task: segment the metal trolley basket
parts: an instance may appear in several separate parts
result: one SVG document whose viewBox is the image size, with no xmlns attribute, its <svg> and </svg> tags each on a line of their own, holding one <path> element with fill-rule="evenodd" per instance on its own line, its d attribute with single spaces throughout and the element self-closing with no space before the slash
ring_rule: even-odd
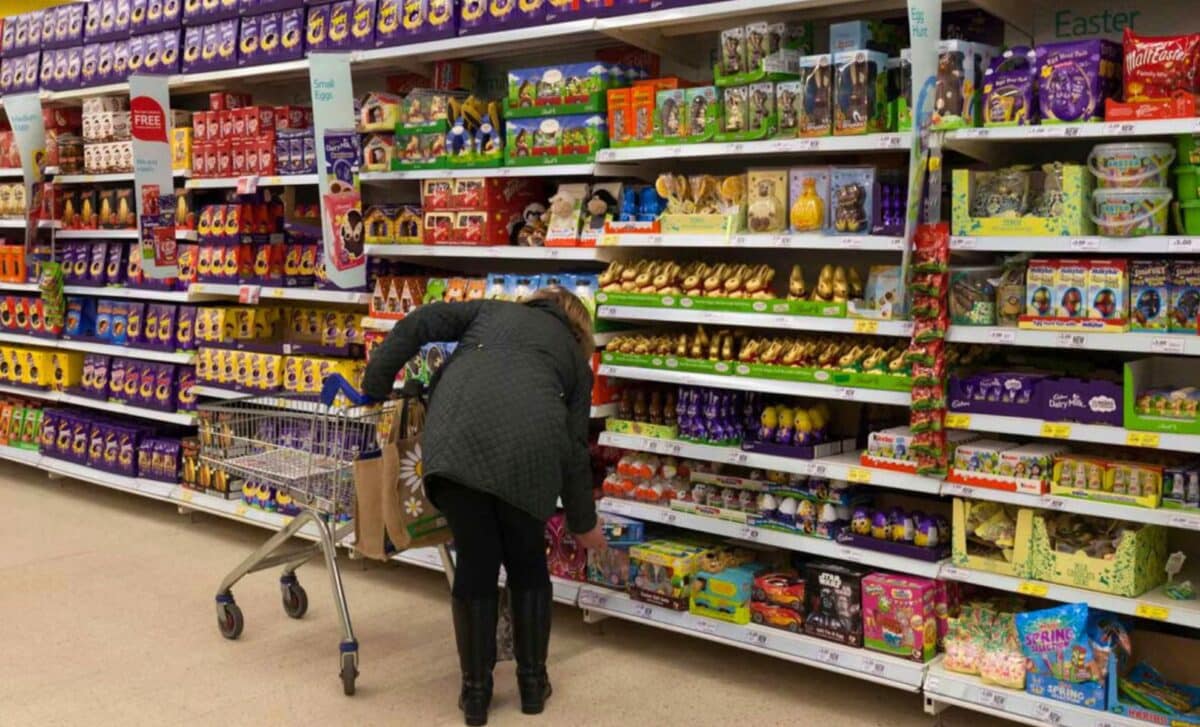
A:
<svg viewBox="0 0 1200 727">
<path fill-rule="evenodd" d="M 208 466 L 287 495 L 299 510 L 293 518 L 224 578 L 215 595 L 219 631 L 228 639 L 238 639 L 244 627 L 243 615 L 230 589 L 247 574 L 283 565 L 280 582 L 284 612 L 299 620 L 307 612 L 308 598 L 294 571 L 319 553 L 324 556 L 343 633 L 340 649 L 340 674 L 345 694 L 353 695 L 358 671 L 358 645 L 353 632 L 336 556 L 336 547 L 353 529 L 354 461 L 378 452 L 398 402 L 370 404 L 340 376 L 327 377 L 320 396 L 286 395 L 254 396 L 200 406 L 201 459 Z M 316 542 L 297 548 L 287 542 L 308 525 L 316 532 Z M 453 566 L 445 547 L 441 547 L 442 559 L 452 580 Z"/>
</svg>

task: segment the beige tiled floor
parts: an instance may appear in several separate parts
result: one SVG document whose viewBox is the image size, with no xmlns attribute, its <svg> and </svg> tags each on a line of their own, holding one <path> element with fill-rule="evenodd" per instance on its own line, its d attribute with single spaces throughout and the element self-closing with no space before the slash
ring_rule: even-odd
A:
<svg viewBox="0 0 1200 727">
<path fill-rule="evenodd" d="M 461 725 L 455 705 L 457 669 L 442 575 L 404 566 L 364 568 L 346 561 L 347 591 L 362 650 L 358 695 L 344 698 L 336 674 L 337 628 L 321 567 L 307 565 L 299 572 L 312 601 L 308 617 L 294 622 L 282 614 L 275 577 L 268 573 L 251 576 L 235 590 L 248 622 L 242 640 L 228 643 L 217 633 L 211 597 L 220 577 L 267 535 L 262 530 L 205 516 L 181 517 L 172 506 L 76 482 L 51 482 L 41 473 L 18 465 L 0 465 L 0 726 L 263 725 Z M 491 725 L 684 725 L 688 727 L 803 724 L 902 727 L 933 724 L 917 696 L 640 625 L 613 621 L 589 627 L 574 608 L 557 608 L 550 664 L 556 692 L 543 718 L 524 718 L 517 708 L 510 664 L 499 667 Z M 976 714 L 949 710 L 939 718 L 944 725 L 982 727 L 993 722 Z"/>
</svg>

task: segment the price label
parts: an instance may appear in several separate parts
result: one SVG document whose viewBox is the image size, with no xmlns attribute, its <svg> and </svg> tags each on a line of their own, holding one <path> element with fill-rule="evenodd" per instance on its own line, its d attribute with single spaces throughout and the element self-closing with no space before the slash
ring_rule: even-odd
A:
<svg viewBox="0 0 1200 727">
<path fill-rule="evenodd" d="M 1150 342 L 1150 348 L 1152 352 L 1168 354 L 1184 354 L 1185 342 L 1182 337 L 1154 336 Z"/>
<path fill-rule="evenodd" d="M 799 142 L 798 146 L 800 151 L 804 151 L 815 152 L 821 150 L 821 141 L 818 139 L 804 139 Z"/>
<path fill-rule="evenodd" d="M 1067 138 L 1072 138 L 1079 137 L 1081 131 L 1078 127 L 1072 126 L 1064 126 L 1063 129 L 1063 136 Z M 1044 128 L 1042 127 L 1031 127 L 1034 128 Z"/>
<path fill-rule="evenodd" d="M 809 469 L 810 475 L 818 477 L 827 477 L 827 466 L 823 464 L 812 464 Z"/>
<path fill-rule="evenodd" d="M 696 619 L 694 623 L 694 628 L 695 630 L 705 634 L 712 635 L 716 633 L 717 629 L 713 623 L 703 619 Z"/>
<path fill-rule="evenodd" d="M 1195 252 L 1200 250 L 1200 238 L 1195 238 L 1186 237 L 1182 238 L 1170 238 L 1167 242 L 1167 251 L 1170 253 L 1180 253 Z"/>
<path fill-rule="evenodd" d="M 235 514 L 240 517 L 244 517 L 246 514 L 249 508 L 245 503 L 240 503 L 235 508 Z"/>
<path fill-rule="evenodd" d="M 726 461 L 731 464 L 738 465 L 745 465 L 748 461 L 748 457 L 747 453 L 735 450 L 728 453 L 726 457 Z"/>
<path fill-rule="evenodd" d="M 886 664 L 871 657 L 864 656 L 862 659 L 862 669 L 864 672 L 878 676 L 882 676 L 886 671 Z"/>
<path fill-rule="evenodd" d="M 605 509 L 618 514 L 627 516 L 632 514 L 632 508 L 628 503 L 612 500 L 606 500 Z"/>
<path fill-rule="evenodd" d="M 847 480 L 852 483 L 869 484 L 872 480 L 872 474 L 869 469 L 858 467 L 849 467 L 847 475 Z"/>
<path fill-rule="evenodd" d="M 240 195 L 245 195 L 254 194 L 257 190 L 260 178 L 256 175 L 239 176 L 236 181 L 236 193 Z"/>
<path fill-rule="evenodd" d="M 643 239 L 646 246 L 660 246 L 665 243 L 662 234 L 652 234 L 650 235 L 645 235 Z"/>
<path fill-rule="evenodd" d="M 1152 448 L 1157 449 L 1160 445 L 1160 435 L 1156 433 L 1146 432 L 1137 432 L 1131 431 L 1127 433 L 1127 445 L 1130 446 L 1144 448 Z"/>
<path fill-rule="evenodd" d="M 840 559 L 852 562 L 861 562 L 863 555 L 859 550 L 847 547 L 839 547 L 837 550 L 837 557 Z"/>
<path fill-rule="evenodd" d="M 750 242 L 750 238 L 746 235 L 735 235 L 730 238 L 730 244 L 733 246 L 747 246 Z"/>
<path fill-rule="evenodd" d="M 984 688 L 979 691 L 979 702 L 985 705 L 997 707 L 1002 709 L 1006 702 L 1006 695 L 991 689 Z"/>
<path fill-rule="evenodd" d="M 1200 530 L 1200 516 L 1195 515 L 1177 514 L 1169 516 L 1168 521 L 1168 526 L 1173 527 Z"/>
<path fill-rule="evenodd" d="M 635 616 L 645 619 L 651 619 L 653 615 L 653 608 L 648 605 L 635 605 L 633 611 Z"/>
<path fill-rule="evenodd" d="M 971 425 L 971 419 L 970 415 L 958 413 L 947 413 L 944 418 L 944 424 L 946 428 L 957 429 L 970 429 Z"/>
<path fill-rule="evenodd" d="M 854 321 L 853 328 L 854 332 L 860 334 L 877 334 L 879 329 L 879 322 L 874 320 L 862 319 L 857 319 Z"/>
<path fill-rule="evenodd" d="M 742 539 L 756 541 L 760 538 L 760 531 L 756 528 L 746 526 L 739 529 L 739 537 Z"/>
<path fill-rule="evenodd" d="M 1016 341 L 1016 331 L 1005 329 L 994 329 L 988 332 L 988 342 L 993 344 L 1002 345 L 1013 345 Z"/>
<path fill-rule="evenodd" d="M 1017 588 L 1017 592 L 1027 595 L 1038 597 L 1046 597 L 1048 593 L 1048 585 L 1039 582 L 1027 581 L 1022 581 Z"/>
<path fill-rule="evenodd" d="M 955 566 L 945 565 L 940 570 L 940 575 L 945 578 L 955 580 L 964 580 L 968 576 L 967 572 L 962 569 Z"/>
<path fill-rule="evenodd" d="M 602 607 L 607 604 L 607 596 L 593 591 L 586 590 L 582 590 L 579 595 L 579 601 L 582 606 L 591 606 Z"/>
<path fill-rule="evenodd" d="M 1045 703 L 1039 703 L 1036 708 L 1036 713 L 1037 717 L 1052 724 L 1059 724 L 1062 718 L 1060 713 L 1056 711 L 1049 705 Z"/>
<path fill-rule="evenodd" d="M 940 686 L 940 678 L 930 674 L 926 679 L 925 684 L 925 690 L 931 692 L 936 692 Z"/>
<path fill-rule="evenodd" d="M 184 488 L 182 488 L 179 494 L 179 499 L 185 503 L 189 503 L 193 501 L 194 495 L 194 491 Z"/>
<path fill-rule="evenodd" d="M 843 237 L 840 242 L 840 246 L 845 249 L 849 249 L 856 250 L 862 247 L 863 241 L 861 237 Z"/>
<path fill-rule="evenodd" d="M 1100 243 L 1098 238 L 1078 238 L 1069 240 L 1069 246 L 1072 251 L 1091 251 L 1099 249 Z"/>
<path fill-rule="evenodd" d="M 268 297 L 279 299 L 285 298 L 286 293 L 286 289 L 279 287 L 275 287 L 271 288 L 268 288 Z"/>
<path fill-rule="evenodd" d="M 1071 425 L 1067 423 L 1047 422 L 1043 422 L 1040 432 L 1040 436 L 1048 438 L 1065 439 L 1069 439 L 1071 435 Z"/>
<path fill-rule="evenodd" d="M 616 246 L 620 245 L 621 239 L 620 235 L 610 233 L 602 236 L 600 240 L 600 246 Z"/>
<path fill-rule="evenodd" d="M 769 147 L 772 151 L 779 152 L 787 152 L 791 147 L 791 142 L 785 139 L 783 140 L 777 140 L 771 143 Z"/>
<path fill-rule="evenodd" d="M 561 255 L 561 248 L 555 247 L 544 247 L 543 249 L 545 257 L 552 259 L 558 259 Z"/>
<path fill-rule="evenodd" d="M 1083 334 L 1062 333 L 1057 335 L 1056 340 L 1058 347 L 1067 348 L 1084 348 L 1087 344 L 1087 336 Z"/>
<path fill-rule="evenodd" d="M 746 629 L 744 637 L 747 643 L 761 647 L 766 647 L 768 640 L 768 636 L 761 632 L 751 629 Z"/>
<path fill-rule="evenodd" d="M 893 134 L 883 134 L 876 137 L 879 143 L 879 147 L 883 149 L 898 149 L 902 147 L 903 139 L 901 136 Z"/>
<path fill-rule="evenodd" d="M 832 649 L 824 647 L 820 647 L 817 652 L 817 659 L 825 664 L 838 665 L 840 660 L 840 653 Z"/>
<path fill-rule="evenodd" d="M 1043 500 L 1044 507 L 1048 509 L 1061 510 L 1065 508 L 1066 502 L 1061 498 L 1047 498 Z"/>
<path fill-rule="evenodd" d="M 857 395 L 857 391 L 855 388 L 847 387 L 835 387 L 835 397 L 846 400 L 855 400 Z"/>
<path fill-rule="evenodd" d="M 769 245 L 775 247 L 789 247 L 791 243 L 791 235 L 774 235 L 769 237 Z"/>
<path fill-rule="evenodd" d="M 253 305 L 259 302 L 261 295 L 261 286 L 251 285 L 240 285 L 238 291 L 238 303 Z"/>
<path fill-rule="evenodd" d="M 972 138 L 983 139 L 991 137 L 991 130 L 987 128 L 977 128 L 973 129 L 967 129 L 960 133 L 967 138 Z"/>
<path fill-rule="evenodd" d="M 660 521 L 667 524 L 672 525 L 676 524 L 677 516 L 672 510 L 662 510 L 659 514 Z"/>
<path fill-rule="evenodd" d="M 617 315 L 617 310 L 616 306 L 600 306 L 598 309 L 598 315 L 602 317 L 611 317 Z"/>
<path fill-rule="evenodd" d="M 948 484 L 944 486 L 947 493 L 956 496 L 968 498 L 973 497 L 974 493 L 974 489 L 971 487 L 958 484 Z"/>
<path fill-rule="evenodd" d="M 956 237 L 951 239 L 951 248 L 957 250 L 969 250 L 974 249 L 977 245 L 977 239 L 973 237 Z"/>
<path fill-rule="evenodd" d="M 1135 609 L 1135 614 L 1140 617 L 1160 621 L 1168 621 L 1170 617 L 1170 612 L 1169 608 L 1154 604 L 1144 603 L 1138 603 Z"/>
<path fill-rule="evenodd" d="M 744 152 L 745 146 L 743 143 L 737 142 L 739 143 L 732 143 L 729 148 L 730 152 L 734 154 L 740 154 Z"/>
</svg>

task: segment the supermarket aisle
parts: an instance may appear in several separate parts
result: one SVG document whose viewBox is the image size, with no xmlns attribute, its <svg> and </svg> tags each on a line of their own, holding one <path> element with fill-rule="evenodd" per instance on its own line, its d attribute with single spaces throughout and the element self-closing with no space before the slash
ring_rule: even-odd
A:
<svg viewBox="0 0 1200 727">
<path fill-rule="evenodd" d="M 0 645 L 0 724 L 17 726 L 254 725 L 458 725 L 462 721 L 454 706 L 457 672 L 442 576 L 410 567 L 347 567 L 347 588 L 362 650 L 362 672 L 355 698 L 343 697 L 336 676 L 337 631 L 322 575 L 307 565 L 300 573 L 313 601 L 307 618 L 297 623 L 282 615 L 275 578 L 266 573 L 248 580 L 235 592 L 248 621 L 240 642 L 225 642 L 215 629 L 211 594 L 221 575 L 266 536 L 264 531 L 206 516 L 180 517 L 172 506 L 76 482 L 49 482 L 41 473 L 3 462 L 0 466 Z M 558 607 L 550 666 L 556 692 L 543 719 L 522 718 L 517 705 L 511 663 L 499 668 L 492 725 L 728 725 L 749 717 L 756 724 L 814 723 L 824 725 L 930 725 L 916 696 L 617 620 L 587 627 L 573 608 Z M 983 727 L 987 718 L 954 711 L 942 715 L 942 724 Z"/>
</svg>

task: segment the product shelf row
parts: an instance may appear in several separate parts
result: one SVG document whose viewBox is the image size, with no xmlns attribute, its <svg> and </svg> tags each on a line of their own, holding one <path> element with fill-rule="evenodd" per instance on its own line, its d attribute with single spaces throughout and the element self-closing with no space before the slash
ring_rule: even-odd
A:
<svg viewBox="0 0 1200 727">
<path fill-rule="evenodd" d="M 1158 236 L 1126 238 L 1095 236 L 1081 237 L 1033 237 L 1009 236 L 951 237 L 950 246 L 952 251 L 973 252 L 1028 252 L 1052 254 L 1080 254 L 1097 253 L 1135 255 L 1200 253 L 1200 237 L 1186 236 Z"/>
<path fill-rule="evenodd" d="M 37 347 L 70 350 L 151 361 L 182 364 L 190 364 L 194 362 L 195 353 L 191 351 L 174 351 L 158 350 L 66 339 L 48 338 L 24 334 L 0 332 L 0 342 L 18 344 Z"/>
<path fill-rule="evenodd" d="M 553 578 L 554 594 L 558 602 L 579 607 L 590 617 L 614 617 L 758 653 L 911 692 L 923 692 L 929 709 L 957 706 L 1028 724 L 1055 724 L 1076 727 L 1138 727 L 1147 724 L 1104 712 L 1084 709 L 1018 691 L 984 685 L 978 678 L 946 671 L 938 660 L 922 664 L 858 648 L 845 646 L 783 631 L 750 625 L 743 626 L 658 607 L 633 600 L 624 593 L 591 585 Z M 290 521 L 289 517 L 252 508 L 237 500 L 227 500 L 166 483 L 119 476 L 9 447 L 0 447 L 0 459 L 23 464 L 57 475 L 177 505 L 182 509 L 198 511 L 276 531 Z M 397 562 L 441 571 L 440 556 L 433 547 L 407 551 L 394 557 Z M 943 577 L 968 577 L 972 574 L 943 567 Z M 306 527 L 298 536 L 314 540 L 317 534 Z"/>
<path fill-rule="evenodd" d="M 727 248 L 819 250 L 903 251 L 904 238 L 891 236 L 857 235 L 830 235 L 807 233 L 766 234 L 738 233 L 730 235 L 708 234 L 606 234 L 598 241 L 601 247 L 654 248 Z"/>
<path fill-rule="evenodd" d="M 862 466 L 857 453 L 848 453 L 808 460 L 746 452 L 734 447 L 724 447 L 610 432 L 602 432 L 599 443 L 615 448 L 794 474 L 823 477 L 910 493 L 987 500 L 1031 508 L 1060 511 L 1164 526 L 1200 532 L 1200 511 L 1140 507 L 1100 502 L 1080 498 L 1010 492 L 997 489 L 964 485 L 898 471 Z"/>
<path fill-rule="evenodd" d="M 383 245 L 365 245 L 365 254 L 371 257 L 392 258 L 462 258 L 563 261 L 588 261 L 603 262 L 612 258 L 612 251 L 606 248 L 590 247 L 477 246 L 471 245 L 408 245 L 387 244 Z"/>
<path fill-rule="evenodd" d="M 6 394 L 25 397 L 50 403 L 67 404 L 93 409 L 115 414 L 185 426 L 194 426 L 196 419 L 195 414 L 190 412 L 171 412 L 130 405 L 122 402 L 93 398 L 62 392 L 5 384 L 0 384 L 0 394 Z"/>
<path fill-rule="evenodd" d="M 751 377 L 688 372 L 664 368 L 648 368 L 605 364 L 598 369 L 601 375 L 624 379 L 714 388 L 755 391 L 774 394 L 903 406 L 910 406 L 911 394 L 905 391 L 893 391 L 840 386 L 829 383 L 813 383 L 752 378 Z"/>
<path fill-rule="evenodd" d="M 59 229 L 56 233 L 57 239 L 104 240 L 139 240 L 139 232 L 135 229 Z M 194 230 L 176 229 L 176 240 L 183 241 L 198 241 L 198 235 Z"/>
<path fill-rule="evenodd" d="M 64 286 L 64 294 L 182 303 L 191 302 L 210 302 L 228 298 L 243 299 L 247 302 L 269 299 L 339 304 L 364 305 L 369 302 L 369 293 L 361 291 L 348 291 L 298 287 L 278 287 L 254 285 L 195 283 L 186 290 L 169 290 L 120 286 L 92 286 L 72 285 Z M 15 292 L 38 292 L 40 288 L 37 283 L 0 282 L 0 291 Z"/>
</svg>

